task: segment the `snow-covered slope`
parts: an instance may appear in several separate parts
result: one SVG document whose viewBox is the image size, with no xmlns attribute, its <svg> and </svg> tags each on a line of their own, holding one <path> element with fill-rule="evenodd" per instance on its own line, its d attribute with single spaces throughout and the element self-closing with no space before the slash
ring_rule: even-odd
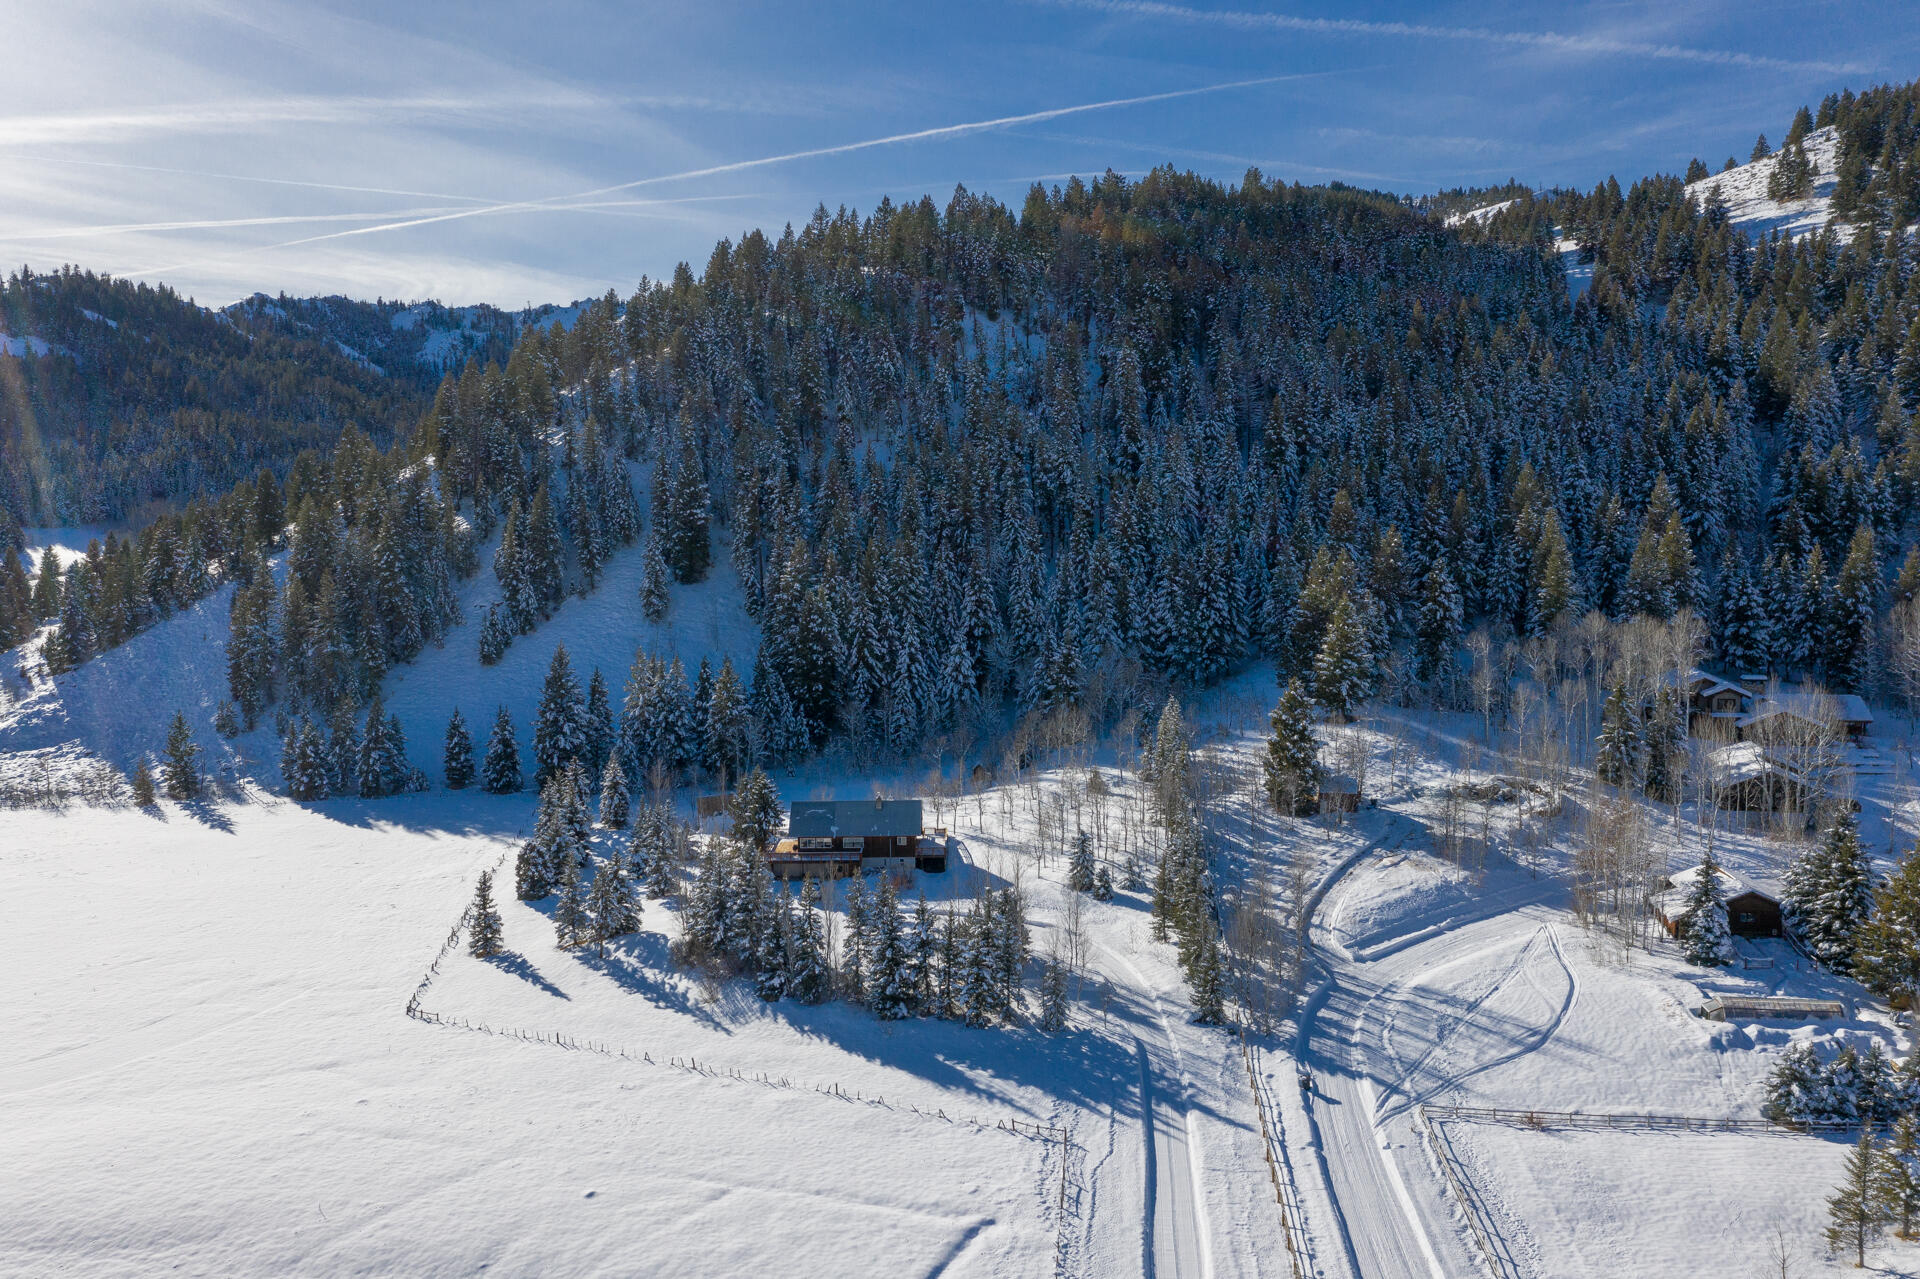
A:
<svg viewBox="0 0 1920 1279">
<path fill-rule="evenodd" d="M 1830 223 L 1831 198 L 1836 182 L 1837 156 L 1837 132 L 1831 125 L 1807 133 L 1803 146 L 1814 171 L 1814 194 L 1808 199 L 1782 202 L 1768 198 L 1767 186 L 1781 152 L 1689 184 L 1685 190 L 1702 207 L 1716 191 L 1725 201 L 1729 220 L 1754 238 L 1779 229 L 1796 236 L 1820 230 Z"/>
<path fill-rule="evenodd" d="M 499 598 L 498 584 L 488 567 L 498 541 L 481 549 L 481 571 L 458 588 L 465 619 L 436 647 L 389 673 L 383 688 L 388 710 L 401 718 L 411 760 L 437 781 L 445 726 L 456 705 L 482 742 L 498 706 L 508 708 L 526 748 L 541 685 L 556 648 L 564 643 L 583 688 L 593 668 L 600 668 L 618 711 L 623 683 L 637 650 L 684 662 L 690 681 L 702 660 L 733 659 L 743 681 L 750 675 L 759 629 L 745 611 L 723 532 L 714 537 L 715 564 L 706 581 L 689 586 L 672 585 L 669 615 L 657 625 L 644 618 L 638 601 L 644 570 L 639 542 L 613 555 L 595 592 L 570 598 L 532 634 L 518 638 L 499 663 L 487 668 L 478 661 L 478 632 L 488 606 Z M 219 741 L 209 727 L 216 707 L 228 696 L 226 659 L 232 587 L 224 586 L 204 600 L 56 679 L 19 677 L 20 653 L 0 661 L 0 755 L 75 746 L 123 767 L 161 746 L 175 711 L 185 712 L 210 755 L 208 763 L 277 786 L 279 742 L 270 721 L 229 743 Z M 57 553 L 71 558 L 74 530 L 46 530 Z M 644 467 L 631 470 L 644 505 Z"/>
</svg>

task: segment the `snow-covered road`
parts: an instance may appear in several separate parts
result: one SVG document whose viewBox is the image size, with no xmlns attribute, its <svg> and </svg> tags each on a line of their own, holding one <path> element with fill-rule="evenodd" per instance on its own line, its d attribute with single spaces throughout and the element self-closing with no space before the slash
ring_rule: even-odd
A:
<svg viewBox="0 0 1920 1279">
<path fill-rule="evenodd" d="M 1379 850 L 1405 842 L 1409 830 L 1395 820 L 1365 853 L 1340 865 L 1313 920 L 1313 943 L 1326 977 L 1302 1030 L 1301 1059 L 1316 1082 L 1308 1113 L 1337 1220 L 1329 1225 L 1350 1271 L 1361 1279 L 1442 1279 L 1479 1270 L 1443 1199 L 1417 1135 L 1415 1105 L 1450 1090 L 1457 1082 L 1543 1046 L 1565 1018 L 1578 990 L 1553 930 L 1536 906 L 1551 887 L 1503 886 L 1491 911 L 1463 920 L 1406 920 L 1409 944 L 1366 947 L 1372 961 L 1355 957 L 1337 935 L 1343 879 Z M 1439 997 L 1426 985 L 1436 973 L 1472 964 L 1478 984 L 1470 994 Z"/>
</svg>

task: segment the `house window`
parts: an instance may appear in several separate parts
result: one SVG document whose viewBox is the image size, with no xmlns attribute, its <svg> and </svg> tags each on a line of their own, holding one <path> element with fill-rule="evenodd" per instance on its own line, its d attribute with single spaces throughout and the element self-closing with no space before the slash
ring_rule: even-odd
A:
<svg viewBox="0 0 1920 1279">
<path fill-rule="evenodd" d="M 1738 917 L 1738 922 L 1745 924 L 1752 923 L 1755 918 L 1754 914 L 1750 912 L 1741 912 Z"/>
<path fill-rule="evenodd" d="M 832 837 L 804 837 L 797 840 L 797 849 L 804 851 L 832 851 L 836 845 Z"/>
</svg>

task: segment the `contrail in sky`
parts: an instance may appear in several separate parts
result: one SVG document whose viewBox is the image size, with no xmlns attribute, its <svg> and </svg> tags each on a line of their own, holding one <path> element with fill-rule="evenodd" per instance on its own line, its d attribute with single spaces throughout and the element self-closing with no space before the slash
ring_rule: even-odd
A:
<svg viewBox="0 0 1920 1279">
<path fill-rule="evenodd" d="M 887 135 L 881 137 L 684 170 L 537 200 L 498 203 L 301 238 L 247 252 L 297 247 L 346 237 L 367 235 L 477 216 L 524 211 L 546 211 L 578 201 L 657 184 L 728 174 L 809 159 L 840 155 L 899 144 L 941 139 L 1049 120 L 1079 114 L 1327 76 L 1337 72 L 1318 72 L 1262 77 L 1062 107 Z"/>
<path fill-rule="evenodd" d="M 1353 19 L 1303 17 L 1278 13 L 1199 9 L 1158 0 L 1049 0 L 1058 6 L 1124 17 L 1157 18 L 1251 30 L 1289 31 L 1316 34 L 1380 36 L 1473 41 L 1591 55 L 1596 54 L 1621 55 L 1738 67 L 1833 75 L 1864 74 L 1872 69 L 1861 65 L 1789 60 L 1734 51 L 1629 41 L 1603 36 Z"/>
</svg>

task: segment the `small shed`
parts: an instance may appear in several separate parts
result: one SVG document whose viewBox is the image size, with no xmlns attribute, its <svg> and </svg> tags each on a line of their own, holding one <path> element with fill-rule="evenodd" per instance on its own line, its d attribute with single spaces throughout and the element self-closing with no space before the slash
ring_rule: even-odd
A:
<svg viewBox="0 0 1920 1279">
<path fill-rule="evenodd" d="M 1357 812 L 1361 800 L 1361 789 L 1358 779 L 1347 773 L 1328 773 L 1323 778 L 1318 790 L 1317 808 L 1321 814 Z"/>
</svg>

